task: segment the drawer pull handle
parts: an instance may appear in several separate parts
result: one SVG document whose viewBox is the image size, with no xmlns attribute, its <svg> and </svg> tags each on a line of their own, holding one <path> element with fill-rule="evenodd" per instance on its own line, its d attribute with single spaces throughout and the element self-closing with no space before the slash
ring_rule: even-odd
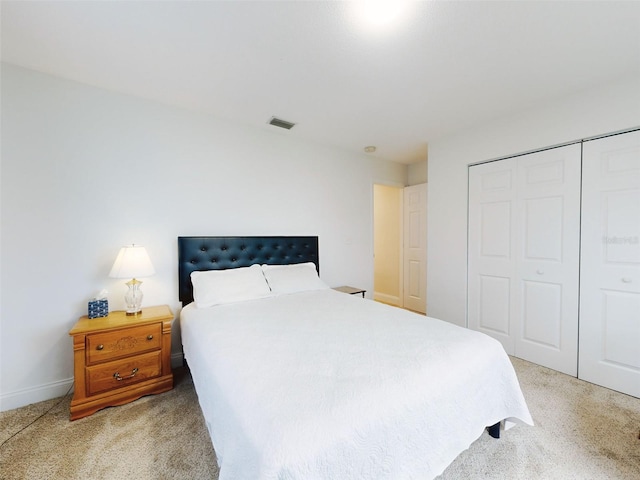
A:
<svg viewBox="0 0 640 480">
<path fill-rule="evenodd" d="M 126 380 L 135 377 L 138 371 L 138 368 L 134 368 L 132 371 L 131 375 L 125 377 L 121 377 L 119 373 L 119 372 L 114 373 L 113 377 L 118 381 Z"/>
<path fill-rule="evenodd" d="M 103 350 L 104 346 L 103 344 L 99 344 L 96 348 L 98 350 Z"/>
<path fill-rule="evenodd" d="M 147 337 L 147 340 L 151 340 L 153 339 L 153 335 L 151 334 L 150 333 Z"/>
</svg>

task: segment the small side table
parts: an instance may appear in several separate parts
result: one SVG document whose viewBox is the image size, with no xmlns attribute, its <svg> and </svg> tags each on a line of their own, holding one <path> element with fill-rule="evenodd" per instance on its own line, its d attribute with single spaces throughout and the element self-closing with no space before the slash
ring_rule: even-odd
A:
<svg viewBox="0 0 640 480">
<path fill-rule="evenodd" d="M 74 394 L 70 407 L 70 419 L 74 420 L 90 415 L 103 408 L 128 403 L 144 395 L 161 393 L 173 389 L 173 378 L 170 361 L 171 337 L 171 328 L 174 317 L 169 306 L 146 307 L 138 314 L 129 317 L 124 311 L 113 311 L 106 317 L 90 319 L 86 316 L 81 317 L 68 334 L 73 337 L 74 363 Z"/>
<path fill-rule="evenodd" d="M 367 290 L 349 286 L 341 286 L 339 287 L 335 287 L 334 290 L 344 293 L 354 295 L 361 294 L 363 299 L 365 296 L 366 291 Z"/>
</svg>

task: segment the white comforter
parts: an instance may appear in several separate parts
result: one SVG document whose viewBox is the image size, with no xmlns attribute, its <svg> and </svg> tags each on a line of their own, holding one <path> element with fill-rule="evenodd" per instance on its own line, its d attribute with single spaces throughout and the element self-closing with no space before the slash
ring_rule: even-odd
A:
<svg viewBox="0 0 640 480">
<path fill-rule="evenodd" d="M 190 304 L 181 312 L 181 329 L 185 356 L 191 369 L 198 396 L 218 458 L 221 480 L 404 479 L 428 479 L 438 475 L 464 450 L 483 433 L 485 427 L 509 417 L 533 424 L 511 364 L 501 345 L 488 336 L 427 317 L 328 289 L 287 295 L 199 309 Z"/>
</svg>

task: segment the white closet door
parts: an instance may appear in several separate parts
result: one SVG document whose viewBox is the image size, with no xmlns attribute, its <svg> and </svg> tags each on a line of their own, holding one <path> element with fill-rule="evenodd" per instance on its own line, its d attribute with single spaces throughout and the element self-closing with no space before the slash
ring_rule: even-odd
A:
<svg viewBox="0 0 640 480">
<path fill-rule="evenodd" d="M 580 356 L 579 375 L 582 379 L 638 397 L 640 397 L 640 132 L 631 132 L 584 143 L 583 164 L 583 196 L 580 321 Z"/>
<path fill-rule="evenodd" d="M 468 301 L 468 327 L 485 333 L 500 341 L 508 354 L 515 355 L 515 337 L 512 321 L 517 315 L 517 306 L 513 299 L 517 275 L 515 234 L 517 221 L 516 170 L 517 162 L 514 158 L 470 167 L 469 172 Z"/>
<path fill-rule="evenodd" d="M 577 375 L 579 238 L 580 212 L 580 145 L 564 147 L 471 167 L 469 189 L 469 238 L 468 325 L 501 341 L 507 353 L 573 375 Z"/>
<path fill-rule="evenodd" d="M 515 300 L 518 306 L 515 348 L 518 357 L 577 377 L 579 280 L 580 212 L 580 145 L 576 144 L 520 157 L 518 165 L 518 248 L 517 252 L 518 286 Z"/>
</svg>

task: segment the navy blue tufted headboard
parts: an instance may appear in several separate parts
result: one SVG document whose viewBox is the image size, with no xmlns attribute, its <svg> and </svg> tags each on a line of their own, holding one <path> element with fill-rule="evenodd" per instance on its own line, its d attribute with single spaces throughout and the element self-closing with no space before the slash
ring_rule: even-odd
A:
<svg viewBox="0 0 640 480">
<path fill-rule="evenodd" d="M 319 273 L 318 236 L 294 237 L 289 236 L 283 237 L 268 236 L 266 237 L 178 237 L 179 275 L 179 300 L 185 305 L 193 301 L 193 295 L 190 275 L 193 271 L 216 270 L 249 266 L 253 264 L 289 264 L 313 262 Z"/>
</svg>

